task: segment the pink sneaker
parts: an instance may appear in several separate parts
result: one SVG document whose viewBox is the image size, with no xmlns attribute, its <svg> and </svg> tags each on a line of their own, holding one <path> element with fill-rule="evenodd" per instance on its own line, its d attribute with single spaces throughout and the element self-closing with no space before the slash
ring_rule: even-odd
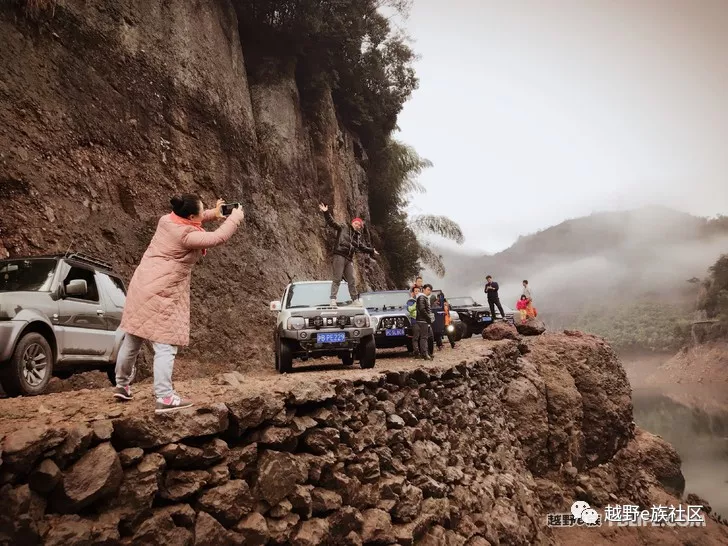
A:
<svg viewBox="0 0 728 546">
<path fill-rule="evenodd" d="M 183 399 L 176 393 L 170 396 L 156 399 L 156 403 L 155 414 L 164 413 L 178 410 L 191 407 L 194 403 L 189 400 Z"/>
</svg>

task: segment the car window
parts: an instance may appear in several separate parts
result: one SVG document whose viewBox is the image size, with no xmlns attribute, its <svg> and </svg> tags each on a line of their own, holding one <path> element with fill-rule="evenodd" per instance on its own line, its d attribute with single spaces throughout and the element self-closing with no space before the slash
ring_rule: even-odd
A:
<svg viewBox="0 0 728 546">
<path fill-rule="evenodd" d="M 286 309 L 324 306 L 329 305 L 330 299 L 331 281 L 323 282 L 295 284 L 290 286 L 286 299 L 285 306 Z M 346 283 L 341 283 L 337 297 L 337 303 L 342 304 L 349 304 L 351 301 Z"/>
<path fill-rule="evenodd" d="M 0 292 L 13 291 L 31 291 L 46 292 L 50 291 L 51 286 L 57 262 L 55 259 L 34 259 L 32 260 L 4 260 L 0 261 Z"/>
<path fill-rule="evenodd" d="M 98 277 L 106 293 L 110 298 L 114 306 L 118 308 L 123 308 L 125 304 L 126 296 L 125 288 L 123 282 L 119 278 L 106 275 L 107 274 L 100 273 Z"/>
<path fill-rule="evenodd" d="M 75 296 L 72 298 L 93 302 L 99 302 L 99 296 L 95 278 L 95 272 L 91 270 L 79 267 L 74 266 L 73 265 L 63 281 L 64 289 L 71 281 L 79 279 L 87 281 L 88 290 L 86 295 L 81 297 Z"/>
</svg>

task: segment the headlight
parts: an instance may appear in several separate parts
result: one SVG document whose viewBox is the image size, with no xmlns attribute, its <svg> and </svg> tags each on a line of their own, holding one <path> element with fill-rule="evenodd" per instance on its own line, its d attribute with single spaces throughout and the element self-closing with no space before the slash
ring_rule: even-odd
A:
<svg viewBox="0 0 728 546">
<path fill-rule="evenodd" d="M 377 317 L 371 317 L 371 323 L 372 327 L 376 330 L 378 326 L 379 320 Z"/>
<path fill-rule="evenodd" d="M 447 330 L 448 332 L 452 332 L 454 331 L 454 327 L 451 323 L 451 325 L 448 325 Z"/>
<path fill-rule="evenodd" d="M 369 326 L 370 320 L 368 315 L 356 315 L 353 319 L 353 323 L 355 327 L 359 328 L 363 328 L 367 326 Z"/>
<path fill-rule="evenodd" d="M 287 329 L 292 330 L 299 330 L 305 327 L 305 319 L 302 317 L 290 317 L 287 322 Z"/>
</svg>

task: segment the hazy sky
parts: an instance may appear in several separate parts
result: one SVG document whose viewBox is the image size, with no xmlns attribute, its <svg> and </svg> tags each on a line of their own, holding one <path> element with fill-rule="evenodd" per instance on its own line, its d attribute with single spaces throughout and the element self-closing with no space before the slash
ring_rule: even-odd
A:
<svg viewBox="0 0 728 546">
<path fill-rule="evenodd" d="M 728 210 L 728 0 L 414 0 L 413 12 L 404 25 L 421 60 L 415 65 L 421 84 L 400 115 L 398 137 L 434 163 L 420 178 L 428 193 L 414 197 L 411 212 L 444 213 L 458 221 L 466 233 L 465 249 L 495 252 L 512 244 L 518 236 L 592 211 L 660 204 L 708 217 Z"/>
</svg>

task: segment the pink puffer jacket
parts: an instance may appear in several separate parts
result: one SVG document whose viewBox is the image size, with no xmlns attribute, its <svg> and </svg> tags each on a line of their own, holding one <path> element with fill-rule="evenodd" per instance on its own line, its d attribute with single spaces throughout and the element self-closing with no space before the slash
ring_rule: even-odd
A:
<svg viewBox="0 0 728 546">
<path fill-rule="evenodd" d="M 238 227 L 239 221 L 229 217 L 215 232 L 208 232 L 173 214 L 168 214 L 160 219 L 154 236 L 130 282 L 120 329 L 126 332 L 151 341 L 178 346 L 189 345 L 190 313 L 190 285 L 192 268 L 204 253 L 204 249 L 221 245 L 229 239 Z M 217 212 L 213 209 L 204 212 L 203 221 L 214 220 Z"/>
</svg>

